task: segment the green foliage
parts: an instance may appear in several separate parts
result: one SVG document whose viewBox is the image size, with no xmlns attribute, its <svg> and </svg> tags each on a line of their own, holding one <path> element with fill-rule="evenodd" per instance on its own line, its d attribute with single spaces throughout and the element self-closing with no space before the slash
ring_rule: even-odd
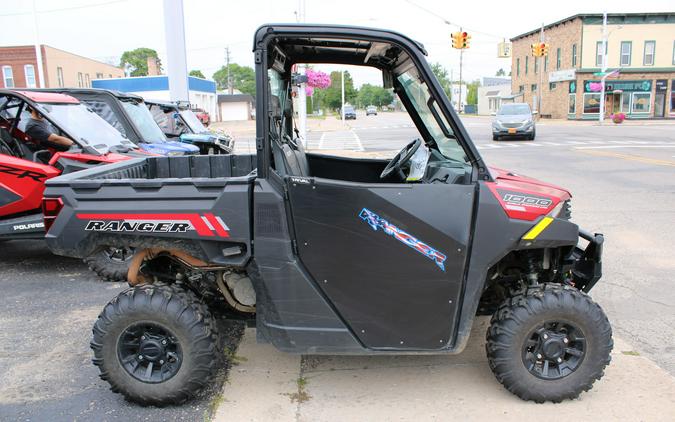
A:
<svg viewBox="0 0 675 422">
<path fill-rule="evenodd" d="M 233 88 L 250 95 L 255 96 L 256 89 L 255 84 L 255 72 L 253 68 L 233 63 L 229 65 L 230 69 L 230 74 Z M 214 73 L 212 77 L 217 84 L 218 89 L 224 90 L 228 89 L 227 79 L 228 71 L 227 67 L 224 66 Z"/>
<path fill-rule="evenodd" d="M 477 103 L 477 90 L 480 85 L 480 80 L 476 80 L 467 84 L 467 95 L 466 104 L 472 105 L 476 105 Z"/>
<path fill-rule="evenodd" d="M 322 108 L 326 108 L 332 110 L 336 110 L 341 107 L 341 88 L 342 80 L 340 71 L 334 71 L 330 73 L 331 82 L 331 86 L 325 89 L 315 90 L 313 97 L 313 101 L 315 109 Z M 353 104 L 356 102 L 358 93 L 354 86 L 352 78 L 348 71 L 345 71 L 345 102 Z"/>
<path fill-rule="evenodd" d="M 392 91 L 379 86 L 368 84 L 364 84 L 358 91 L 356 103 L 360 107 L 365 107 L 369 105 L 374 105 L 379 106 L 391 104 L 394 98 Z"/>
<path fill-rule="evenodd" d="M 131 64 L 136 69 L 131 74 L 131 76 L 148 76 L 148 71 L 147 60 L 149 57 L 158 58 L 157 52 L 153 49 L 141 47 L 136 49 L 124 52 L 121 57 L 120 62 L 120 67 L 124 67 L 125 63 Z M 161 71 L 161 62 L 159 65 Z"/>
<path fill-rule="evenodd" d="M 495 77 L 496 76 L 498 77 L 502 76 L 506 76 L 506 73 L 504 69 L 502 68 L 500 68 L 496 73 Z"/>
<path fill-rule="evenodd" d="M 443 90 L 448 98 L 449 100 L 451 97 L 451 81 L 448 75 L 448 71 L 439 63 L 433 63 L 431 66 L 432 71 L 439 82 Z"/>
<path fill-rule="evenodd" d="M 189 72 L 189 76 L 197 77 L 199 78 L 206 79 L 204 75 L 201 71 L 202 70 L 192 70 Z"/>
</svg>

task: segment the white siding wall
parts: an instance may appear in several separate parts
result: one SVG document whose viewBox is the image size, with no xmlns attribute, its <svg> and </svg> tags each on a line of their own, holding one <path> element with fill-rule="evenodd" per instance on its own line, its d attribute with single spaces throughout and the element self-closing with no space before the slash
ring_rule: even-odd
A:
<svg viewBox="0 0 675 422">
<path fill-rule="evenodd" d="M 250 116 L 250 106 L 248 102 L 220 102 L 220 115 L 221 121 L 249 120 Z"/>
</svg>

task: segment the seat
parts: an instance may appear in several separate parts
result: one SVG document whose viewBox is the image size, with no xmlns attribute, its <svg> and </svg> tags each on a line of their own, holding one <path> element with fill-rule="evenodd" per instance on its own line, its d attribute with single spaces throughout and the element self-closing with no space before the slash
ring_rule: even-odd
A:
<svg viewBox="0 0 675 422">
<path fill-rule="evenodd" d="M 278 135 L 282 122 L 282 112 L 279 97 L 271 94 L 270 99 L 270 112 L 274 130 L 271 133 L 272 146 L 275 165 L 278 172 L 283 175 L 309 177 L 310 173 L 309 166 L 305 151 L 301 141 L 298 139 L 293 139 L 287 135 L 283 135 L 279 140 Z M 292 118 L 290 109 L 283 112 L 288 120 Z"/>
</svg>

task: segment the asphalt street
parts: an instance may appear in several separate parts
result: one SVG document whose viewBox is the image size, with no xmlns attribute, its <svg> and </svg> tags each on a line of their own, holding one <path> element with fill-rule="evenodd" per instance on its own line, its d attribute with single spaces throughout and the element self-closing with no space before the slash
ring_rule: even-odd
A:
<svg viewBox="0 0 675 422">
<path fill-rule="evenodd" d="M 584 124 L 544 122 L 538 126 L 536 141 L 491 141 L 490 118 L 467 117 L 462 120 L 487 163 L 563 186 L 573 192 L 572 219 L 584 228 L 605 234 L 604 275 L 592 294 L 608 314 L 617 335 L 630 343 L 633 348 L 675 376 L 675 340 L 672 329 L 675 324 L 675 294 L 671 277 L 675 270 L 673 224 L 675 217 L 675 125 L 655 122 L 645 126 L 609 125 L 601 127 Z M 41 241 L 15 241 L 0 243 L 0 415 L 0 420 L 191 420 L 207 418 L 219 400 L 220 385 L 216 385 L 200 399 L 180 407 L 142 408 L 126 402 L 122 397 L 109 391 L 107 384 L 98 378 L 98 370 L 92 365 L 89 344 L 92 325 L 104 304 L 125 287 L 122 283 L 99 282 L 80 261 L 51 255 Z M 309 132 L 308 149 L 317 151 L 346 149 L 390 155 L 419 135 L 407 117 L 399 112 L 367 117 L 361 115 L 345 129 L 327 132 Z M 238 139 L 237 151 L 249 150 L 246 138 Z"/>
</svg>

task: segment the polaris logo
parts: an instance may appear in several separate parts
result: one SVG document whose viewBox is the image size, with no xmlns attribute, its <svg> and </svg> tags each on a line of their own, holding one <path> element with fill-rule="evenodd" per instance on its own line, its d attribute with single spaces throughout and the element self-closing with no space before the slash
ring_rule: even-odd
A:
<svg viewBox="0 0 675 422">
<path fill-rule="evenodd" d="M 175 233 L 182 233 L 194 229 L 189 222 L 169 222 L 147 221 L 126 221 L 122 220 L 102 221 L 93 220 L 88 222 L 85 228 L 86 231 L 113 232 L 152 232 Z"/>
<path fill-rule="evenodd" d="M 23 224 L 15 225 L 13 226 L 13 230 L 27 230 L 44 228 L 44 223 L 31 223 L 27 224 Z"/>
</svg>

